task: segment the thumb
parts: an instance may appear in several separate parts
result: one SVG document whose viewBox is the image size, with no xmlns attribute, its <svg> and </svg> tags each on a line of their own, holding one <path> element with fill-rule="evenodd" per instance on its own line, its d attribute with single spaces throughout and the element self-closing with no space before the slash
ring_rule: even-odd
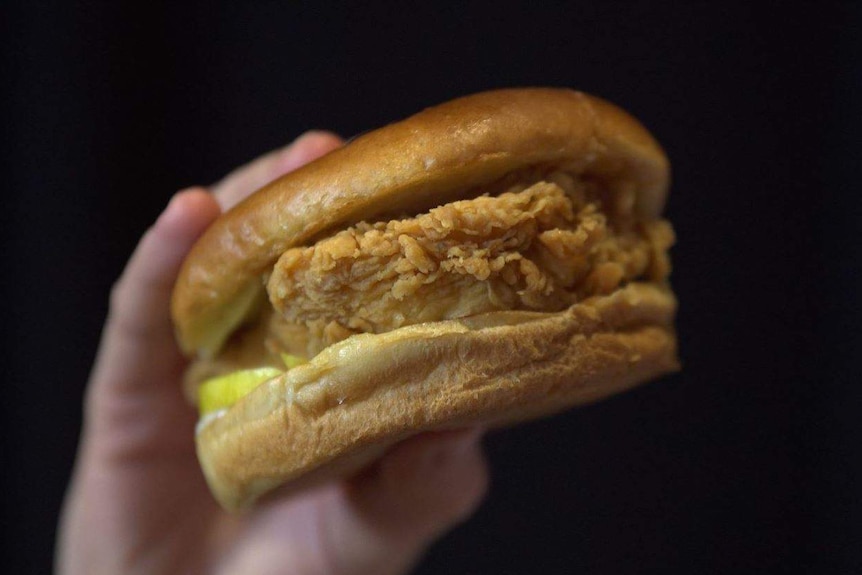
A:
<svg viewBox="0 0 862 575">
<path fill-rule="evenodd" d="M 488 480 L 487 462 L 481 450 L 479 429 L 424 434 L 406 441 L 395 448 L 365 473 L 352 481 L 343 492 L 344 502 L 331 517 L 329 539 L 332 543 L 333 572 L 348 574 L 392 574 L 406 572 L 434 540 L 470 516 L 478 506 L 487 490 Z"/>
</svg>

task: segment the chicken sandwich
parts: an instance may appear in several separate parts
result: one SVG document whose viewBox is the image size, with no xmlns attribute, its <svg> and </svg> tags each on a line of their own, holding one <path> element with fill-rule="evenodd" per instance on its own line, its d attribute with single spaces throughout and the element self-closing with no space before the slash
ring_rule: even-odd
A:
<svg viewBox="0 0 862 575">
<path fill-rule="evenodd" d="M 275 488 L 293 489 L 358 470 L 400 440 L 420 432 L 475 425 L 500 426 L 550 414 L 616 393 L 677 368 L 674 318 L 676 303 L 668 284 L 673 228 L 660 216 L 669 186 L 669 164 L 659 145 L 634 118 L 603 100 L 576 91 L 537 88 L 493 91 L 457 99 L 359 137 L 339 149 L 261 189 L 216 221 L 198 241 L 184 264 L 174 292 L 172 310 L 180 345 L 194 359 L 185 379 L 202 413 L 196 436 L 200 462 L 216 498 L 228 509 L 244 508 Z"/>
</svg>

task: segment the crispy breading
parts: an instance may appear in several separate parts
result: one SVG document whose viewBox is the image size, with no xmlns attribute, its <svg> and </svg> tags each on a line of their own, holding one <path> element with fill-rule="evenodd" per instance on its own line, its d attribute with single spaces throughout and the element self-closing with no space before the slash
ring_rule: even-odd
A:
<svg viewBox="0 0 862 575">
<path fill-rule="evenodd" d="M 590 295 L 610 293 L 626 282 L 642 277 L 661 282 L 670 271 L 665 252 L 674 239 L 667 222 L 627 225 L 615 230 L 595 200 L 590 201 L 571 182 L 543 181 L 523 189 L 446 204 L 416 217 L 355 225 L 311 246 L 287 250 L 275 265 L 267 285 L 270 301 L 286 325 L 306 325 L 311 333 L 310 348 L 320 348 L 358 332 L 383 332 L 411 324 L 455 318 L 504 309 L 558 311 Z M 287 340 L 284 347 L 295 347 Z"/>
</svg>

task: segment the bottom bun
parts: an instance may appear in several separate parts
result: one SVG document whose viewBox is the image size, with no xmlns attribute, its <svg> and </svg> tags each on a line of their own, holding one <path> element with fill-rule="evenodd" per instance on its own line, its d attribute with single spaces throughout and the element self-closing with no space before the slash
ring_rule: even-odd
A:
<svg viewBox="0 0 862 575">
<path fill-rule="evenodd" d="M 227 510 L 241 509 L 277 488 L 280 494 L 353 473 L 382 455 L 392 444 L 424 431 L 453 429 L 476 425 L 493 428 L 547 415 L 605 397 L 679 368 L 672 325 L 677 303 L 669 289 L 649 284 L 632 284 L 610 295 L 590 298 L 560 313 L 498 312 L 457 320 L 411 326 L 382 334 L 354 336 L 323 351 L 310 362 L 264 384 L 221 415 L 201 424 L 197 434 L 198 454 L 208 482 L 216 498 Z"/>
</svg>

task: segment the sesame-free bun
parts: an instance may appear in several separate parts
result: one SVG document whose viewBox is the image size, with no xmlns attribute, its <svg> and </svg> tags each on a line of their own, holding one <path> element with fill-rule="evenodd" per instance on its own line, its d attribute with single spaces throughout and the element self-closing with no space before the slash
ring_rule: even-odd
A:
<svg viewBox="0 0 862 575">
<path fill-rule="evenodd" d="M 199 459 L 213 493 L 226 509 L 246 508 L 267 493 L 289 491 L 357 471 L 402 439 L 424 431 L 453 429 L 470 425 L 499 426 L 546 415 L 605 397 L 678 368 L 674 328 L 676 301 L 666 282 L 631 282 L 609 294 L 591 296 L 560 312 L 496 311 L 459 319 L 417 324 L 382 333 L 356 334 L 326 348 L 309 362 L 261 385 L 226 411 L 201 420 L 196 437 Z M 185 261 L 173 294 L 172 313 L 180 344 L 188 354 L 202 359 L 216 356 L 236 327 L 249 318 L 249 310 L 265 301 L 262 281 L 285 250 L 310 244 L 359 222 L 421 212 L 452 201 L 468 198 L 529 171 L 568 173 L 611 193 L 633 194 L 635 215 L 643 222 L 659 218 L 669 187 L 669 163 L 658 144 L 640 123 L 612 104 L 580 92 L 560 89 L 531 88 L 493 91 L 457 99 L 356 138 L 343 147 L 267 185 L 218 219 L 202 236 Z"/>
<path fill-rule="evenodd" d="M 640 123 L 615 105 L 581 92 L 562 89 L 530 88 L 492 91 L 460 98 L 425 110 L 406 119 L 362 135 L 336 151 L 278 179 L 246 199 L 214 223 L 199 240 L 184 263 L 173 294 L 172 311 L 179 341 L 184 351 L 206 357 L 214 355 L 245 314 L 261 287 L 260 278 L 286 249 L 304 244 L 328 230 L 343 228 L 357 221 L 406 210 L 421 211 L 450 201 L 516 171 L 535 166 L 556 168 L 597 181 L 611 189 L 632 187 L 637 191 L 637 210 L 646 217 L 656 217 L 664 205 L 669 183 L 669 164 L 660 146 Z"/>
<path fill-rule="evenodd" d="M 262 495 L 280 486 L 288 492 L 355 471 L 380 455 L 395 442 L 424 431 L 454 429 L 471 425 L 498 426 L 552 414 L 573 406 L 592 402 L 678 368 L 672 322 L 677 304 L 669 290 L 648 284 L 631 284 L 609 296 L 590 298 L 560 313 L 496 312 L 470 318 L 409 326 L 385 333 L 358 335 L 327 348 L 310 362 L 264 384 L 220 417 L 202 426 L 197 436 L 198 455 L 212 492 L 226 509 L 234 510 L 249 506 Z"/>
</svg>

